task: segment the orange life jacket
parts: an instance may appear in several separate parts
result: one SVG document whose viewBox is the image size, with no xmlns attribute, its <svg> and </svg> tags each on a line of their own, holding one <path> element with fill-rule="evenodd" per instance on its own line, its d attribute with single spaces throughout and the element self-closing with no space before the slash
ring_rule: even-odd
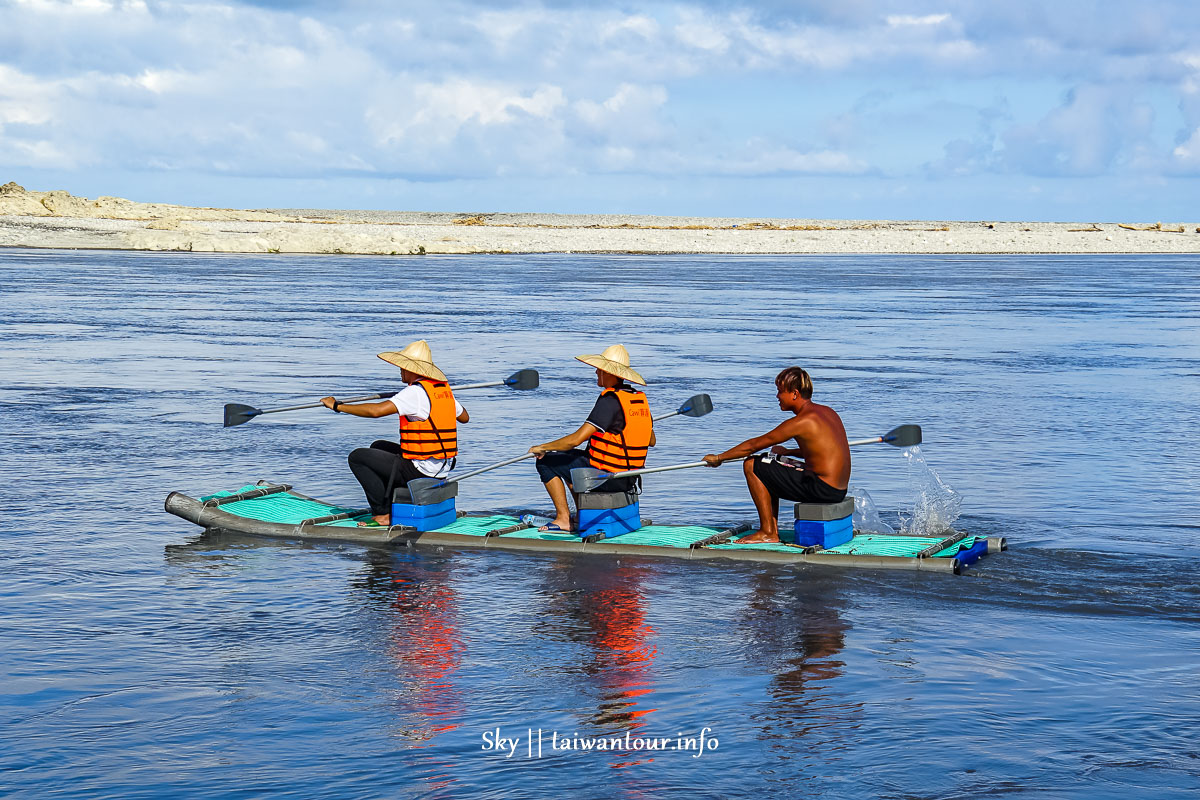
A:
<svg viewBox="0 0 1200 800">
<path fill-rule="evenodd" d="M 430 402 L 430 411 L 428 419 L 420 421 L 412 421 L 405 415 L 399 415 L 400 443 L 402 456 L 410 460 L 447 459 L 457 456 L 457 434 L 455 400 L 447 382 L 422 379 L 417 382 L 426 393 Z"/>
<path fill-rule="evenodd" d="M 618 472 L 641 468 L 645 463 L 652 434 L 651 414 L 645 394 L 637 391 L 621 391 L 607 389 L 600 395 L 613 394 L 619 401 L 624 415 L 625 425 L 621 433 L 610 433 L 598 431 L 590 437 L 588 448 L 590 466 L 608 472 Z"/>
</svg>

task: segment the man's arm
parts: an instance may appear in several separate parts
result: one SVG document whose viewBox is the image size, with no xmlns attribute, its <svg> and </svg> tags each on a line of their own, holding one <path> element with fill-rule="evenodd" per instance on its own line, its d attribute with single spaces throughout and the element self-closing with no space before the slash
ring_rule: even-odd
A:
<svg viewBox="0 0 1200 800">
<path fill-rule="evenodd" d="M 572 449 L 587 441 L 598 429 L 591 422 L 584 422 L 577 431 L 550 442 L 530 447 L 529 452 L 540 455 L 547 452 L 558 451 L 564 451 Z"/>
<path fill-rule="evenodd" d="M 334 397 L 330 396 L 320 399 L 323 405 L 340 413 L 344 413 L 359 417 L 370 418 L 378 418 L 398 413 L 394 402 L 387 400 L 378 402 L 349 404 L 338 403 Z"/>
<path fill-rule="evenodd" d="M 783 422 L 774 429 L 763 435 L 749 439 L 734 447 L 718 455 L 708 454 L 703 459 L 710 467 L 716 467 L 727 461 L 740 459 L 783 442 L 795 436 L 799 422 L 795 417 Z"/>
</svg>

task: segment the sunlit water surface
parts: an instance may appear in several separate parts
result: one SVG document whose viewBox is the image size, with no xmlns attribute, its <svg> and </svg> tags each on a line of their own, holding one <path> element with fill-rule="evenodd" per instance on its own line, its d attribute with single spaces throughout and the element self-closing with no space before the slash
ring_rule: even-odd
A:
<svg viewBox="0 0 1200 800">
<path fill-rule="evenodd" d="M 1200 545 L 1200 260 L 1193 257 L 715 257 L 485 256 L 408 259 L 50 252 L 0 251 L 0 476 L 4 554 L 0 567 L 0 794 L 94 797 L 731 797 L 1193 797 L 1200 786 Z M 924 459 L 963 499 L 956 527 L 1012 543 L 963 576 L 422 549 L 378 550 L 209 536 L 161 510 L 169 490 L 197 495 L 266 477 L 336 502 L 361 502 L 345 453 L 392 431 L 392 424 L 308 410 L 221 428 L 224 402 L 268 407 L 397 388 L 397 371 L 374 356 L 423 336 L 455 382 L 498 379 L 523 366 L 540 369 L 544 385 L 535 393 L 483 390 L 461 396 L 473 418 L 462 430 L 463 466 L 484 465 L 576 428 L 593 401 L 592 371 L 571 357 L 624 342 L 660 413 L 702 390 L 717 404 L 709 417 L 662 422 L 654 464 L 694 460 L 777 424 L 773 374 L 794 362 L 813 372 L 817 400 L 835 406 L 856 438 L 912 421 L 925 427 Z M 673 472 L 648 479 L 642 514 L 658 521 L 728 523 L 752 517 L 738 468 Z M 855 451 L 853 484 L 868 489 L 892 525 L 919 488 L 901 451 L 881 446 Z M 460 509 L 546 509 L 548 504 L 528 463 L 463 482 Z M 693 737 L 705 750 L 555 752 L 551 737 Z M 517 750 L 485 750 L 497 727 Z M 545 735 L 540 759 L 526 736 Z"/>
</svg>

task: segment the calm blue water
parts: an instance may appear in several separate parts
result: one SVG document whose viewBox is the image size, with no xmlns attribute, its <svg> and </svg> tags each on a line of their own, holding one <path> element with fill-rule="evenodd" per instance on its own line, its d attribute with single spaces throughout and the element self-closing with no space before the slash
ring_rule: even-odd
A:
<svg viewBox="0 0 1200 800">
<path fill-rule="evenodd" d="M 581 797 L 1192 798 L 1200 785 L 1200 455 L 1200 259 L 1193 257 L 477 257 L 408 259 L 49 252 L 0 250 L 0 536 L 0 795 L 81 797 Z M 169 490 L 196 495 L 266 477 L 348 505 L 362 499 L 343 458 L 393 425 L 315 411 L 282 414 L 223 430 L 221 406 L 233 400 L 263 407 L 397 388 L 397 372 L 374 355 L 427 337 L 442 368 L 457 382 L 500 378 L 523 366 L 542 371 L 537 393 L 463 393 L 473 421 L 461 431 L 464 467 L 486 464 L 578 427 L 594 397 L 591 370 L 570 357 L 624 342 L 661 412 L 704 390 L 717 406 L 705 419 L 676 418 L 660 425 L 656 464 L 695 460 L 778 423 L 772 376 L 794 362 L 814 373 L 817 400 L 835 406 L 856 438 L 912 421 L 924 425 L 926 459 L 965 498 L 959 529 L 1007 537 L 1013 548 L 962 577 L 622 559 L 618 562 L 498 552 L 315 546 L 210 536 L 161 510 Z M 657 521 L 732 523 L 752 516 L 739 469 L 730 467 L 653 476 L 642 511 Z M 532 469 L 524 464 L 463 482 L 460 509 L 548 508 Z M 913 497 L 902 453 L 883 447 L 855 451 L 854 476 L 890 517 Z M 552 752 L 551 736 L 697 737 L 706 728 L 706 751 Z M 496 730 L 520 741 L 515 755 L 483 749 Z M 528 730 L 545 734 L 541 759 L 528 752 Z"/>
</svg>

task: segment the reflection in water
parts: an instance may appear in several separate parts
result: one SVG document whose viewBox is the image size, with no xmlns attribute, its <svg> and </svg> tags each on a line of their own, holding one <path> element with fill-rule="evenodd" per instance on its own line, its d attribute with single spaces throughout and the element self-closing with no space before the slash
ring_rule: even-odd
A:
<svg viewBox="0 0 1200 800">
<path fill-rule="evenodd" d="M 657 650 L 651 641 L 656 632 L 645 620 L 645 599 L 641 586 L 646 565 L 598 564 L 589 559 L 568 559 L 554 563 L 548 571 L 547 589 L 554 614 L 577 621 L 581 626 L 572 628 L 567 637 L 590 647 L 590 659 L 580 666 L 600 693 L 598 710 L 590 719 L 599 728 L 636 731 L 646 725 L 646 718 L 656 709 L 645 706 L 652 692 L 651 669 Z"/>
<path fill-rule="evenodd" d="M 411 720 L 402 730 L 403 737 L 422 744 L 458 727 L 455 719 L 463 710 L 460 694 L 453 680 L 454 674 L 460 665 L 465 646 L 458 630 L 458 602 L 449 580 L 450 574 L 442 565 L 421 559 L 405 560 L 387 552 L 372 550 L 367 552 L 367 569 L 355 581 L 355 588 L 364 589 L 378 607 L 387 609 L 390 628 L 388 635 L 388 652 L 400 686 L 397 711 L 402 719 Z"/>
<path fill-rule="evenodd" d="M 417 556 L 410 559 L 387 550 L 362 549 L 363 566 L 351 580 L 352 596 L 364 600 L 370 611 L 352 613 L 349 619 L 340 619 L 343 632 L 354 638 L 355 646 L 367 653 L 383 651 L 392 675 L 376 687 L 378 672 L 365 679 L 361 674 L 338 674 L 336 670 L 323 677 L 330 682 L 372 687 L 370 691 L 379 695 L 391 692 L 395 702 L 388 716 L 420 771 L 425 789 L 435 794 L 452 786 L 459 771 L 432 742 L 440 736 L 459 728 L 465 706 L 455 679 L 466 648 L 459 630 L 459 601 L 451 582 L 450 564 Z M 260 555 L 274 571 L 280 550 L 321 550 L 329 546 L 310 542 L 271 540 L 227 532 L 206 532 L 182 544 L 167 545 L 163 550 L 167 563 L 207 577 L 234 577 L 253 567 Z M 264 625 L 258 618 L 239 618 L 237 609 L 224 608 L 221 615 L 223 631 L 235 627 L 257 632 Z M 381 632 L 370 627 L 381 622 L 386 626 Z M 245 681 L 230 681 L 235 690 Z M 237 652 L 231 651 L 230 659 L 237 659 Z"/>
<path fill-rule="evenodd" d="M 788 574 L 769 569 L 755 576 L 749 604 L 741 623 L 751 645 L 751 659 L 772 675 L 767 688 L 771 698 L 758 718 L 761 738 L 786 752 L 795 750 L 814 755 L 835 748 L 840 730 L 853 725 L 862 709 L 859 703 L 840 702 L 831 685 L 844 674 L 845 663 L 841 658 L 849 625 L 837 611 L 842 601 L 837 584 L 805 575 Z"/>
<path fill-rule="evenodd" d="M 450 565 L 420 558 L 410 559 L 386 551 L 370 550 L 367 554 L 367 569 L 353 581 L 354 588 L 364 590 L 374 606 L 385 611 L 388 624 L 387 651 L 397 682 L 395 709 L 399 733 L 417 752 L 412 754 L 420 766 L 424 788 L 435 795 L 454 785 L 458 769 L 431 743 L 438 737 L 457 728 L 464 712 L 464 703 L 454 679 L 465 649 L 458 627 L 459 602 L 451 583 Z"/>
</svg>

